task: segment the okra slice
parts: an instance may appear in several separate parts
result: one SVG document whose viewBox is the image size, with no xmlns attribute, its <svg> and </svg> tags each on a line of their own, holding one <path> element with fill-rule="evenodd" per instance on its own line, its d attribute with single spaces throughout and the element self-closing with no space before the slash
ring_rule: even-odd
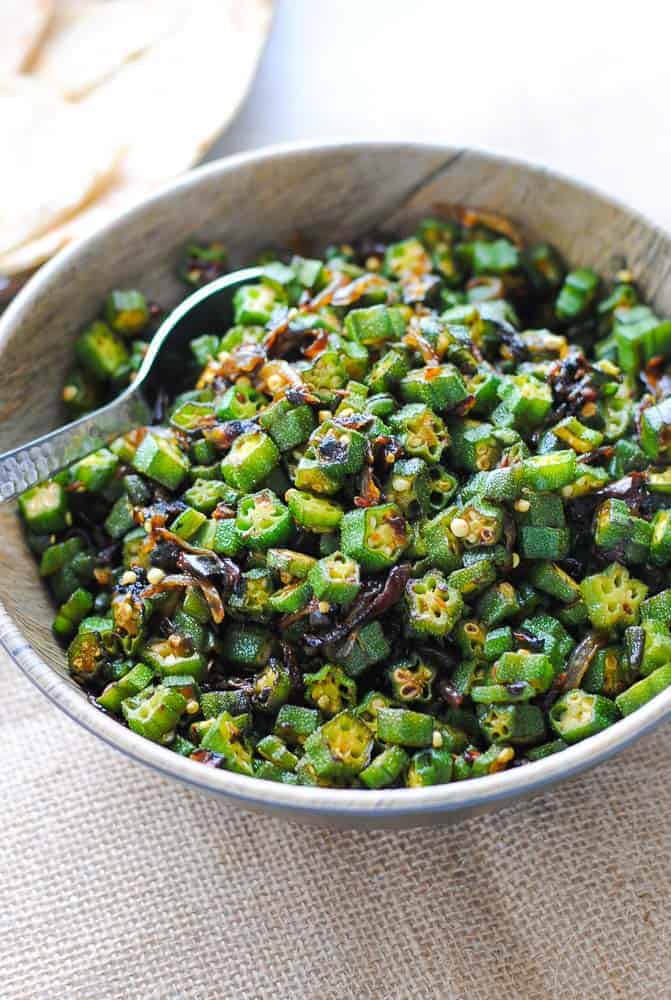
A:
<svg viewBox="0 0 671 1000">
<path fill-rule="evenodd" d="M 298 757 L 290 751 L 284 742 L 278 737 L 273 734 L 269 734 L 257 743 L 256 748 L 256 752 L 270 762 L 282 770 L 293 771 L 298 761 Z"/>
<path fill-rule="evenodd" d="M 297 526 L 316 533 L 328 533 L 339 527 L 344 515 L 344 508 L 339 503 L 314 496 L 307 492 L 294 489 L 289 489 L 285 496 L 290 512 Z"/>
<path fill-rule="evenodd" d="M 482 734 L 488 743 L 498 744 L 502 742 L 518 746 L 524 746 L 544 741 L 546 734 L 546 728 L 542 711 L 537 706 L 525 703 L 519 704 L 498 704 L 482 705 L 478 711 L 478 718 Z"/>
<path fill-rule="evenodd" d="M 216 718 L 210 721 L 207 729 L 200 743 L 201 748 L 209 750 L 221 756 L 225 767 L 233 772 L 249 776 L 253 776 L 252 752 L 244 737 L 244 729 L 240 724 L 241 717 L 235 718 L 225 711 Z"/>
<path fill-rule="evenodd" d="M 372 734 L 366 725 L 350 711 L 342 711 L 310 735 L 305 742 L 305 757 L 318 776 L 333 778 L 350 778 L 356 776 L 368 766 L 373 746 Z"/>
<path fill-rule="evenodd" d="M 252 431 L 241 435 L 235 440 L 228 454 L 221 462 L 221 473 L 225 481 L 231 486 L 244 493 L 248 493 L 260 485 L 278 463 L 281 454 L 270 436 L 261 431 Z"/>
<path fill-rule="evenodd" d="M 199 652 L 187 652 L 183 642 L 176 641 L 172 639 L 152 639 L 143 646 L 139 654 L 144 662 L 161 677 L 165 677 L 173 675 L 188 675 L 199 681 L 203 679 L 206 665 L 204 655 Z"/>
<path fill-rule="evenodd" d="M 347 675 L 356 679 L 369 667 L 383 661 L 390 655 L 391 645 L 384 632 L 382 625 L 377 620 L 369 623 L 358 629 L 353 640 L 349 638 L 339 645 L 328 645 L 327 650 L 330 658 L 336 663 L 343 668 Z"/>
<path fill-rule="evenodd" d="M 415 753 L 410 760 L 406 776 L 406 784 L 408 788 L 424 787 L 451 782 L 453 769 L 453 759 L 451 753 L 442 749 L 429 748 Z"/>
<path fill-rule="evenodd" d="M 409 758 L 405 750 L 398 746 L 390 746 L 377 755 L 364 770 L 360 772 L 359 779 L 368 789 L 377 789 L 393 785 L 401 776 L 408 763 Z"/>
<path fill-rule="evenodd" d="M 553 491 L 569 485 L 577 478 L 578 473 L 576 453 L 572 450 L 556 451 L 541 455 L 534 455 L 522 461 L 523 477 L 523 483 L 531 489 L 539 491 Z"/>
<path fill-rule="evenodd" d="M 398 507 L 393 503 L 351 510 L 342 518 L 341 535 L 341 547 L 344 554 L 357 561 L 363 569 L 372 572 L 382 571 L 391 567 L 399 560 L 408 543 L 406 523 Z"/>
<path fill-rule="evenodd" d="M 408 747 L 422 748 L 431 746 L 433 737 L 434 725 L 434 719 L 429 715 L 402 708 L 382 707 L 377 710 L 377 737 L 381 742 Z"/>
<path fill-rule="evenodd" d="M 178 447 L 167 437 L 161 437 L 149 431 L 139 445 L 133 457 L 132 462 L 133 467 L 136 471 L 145 475 L 171 490 L 177 490 L 185 477 L 189 467 L 188 459 Z"/>
<path fill-rule="evenodd" d="M 265 550 L 273 546 L 282 545 L 290 539 L 293 528 L 292 518 L 288 509 L 271 490 L 265 489 L 240 499 L 235 522 L 237 534 L 242 544 L 252 549 Z"/>
<path fill-rule="evenodd" d="M 78 361 L 86 371 L 96 379 L 103 381 L 120 379 L 129 369 L 129 355 L 122 338 L 105 323 L 101 321 L 96 321 L 80 335 L 75 344 L 75 353 Z"/>
<path fill-rule="evenodd" d="M 319 714 L 318 710 L 290 704 L 285 704 L 278 710 L 273 732 L 289 744 L 301 746 L 305 741 L 319 726 Z"/>
<path fill-rule="evenodd" d="M 326 664 L 315 673 L 304 674 L 303 678 L 306 700 L 317 707 L 320 711 L 327 715 L 335 715 L 345 708 L 356 704 L 357 696 L 356 682 L 346 674 L 338 665 Z"/>
<path fill-rule="evenodd" d="M 68 525 L 69 517 L 67 495 L 62 484 L 54 479 L 35 486 L 21 494 L 18 499 L 19 510 L 26 526 L 29 531 L 38 534 L 42 533 L 46 534 L 62 532 Z"/>
<path fill-rule="evenodd" d="M 124 700 L 121 705 L 124 718 L 132 731 L 154 742 L 172 742 L 175 728 L 186 708 L 186 700 L 178 691 L 160 685 L 156 688 L 147 687 L 138 694 Z"/>
<path fill-rule="evenodd" d="M 105 305 L 105 318 L 108 324 L 119 334 L 130 337 L 139 334 L 148 324 L 150 316 L 148 305 L 144 296 L 139 290 L 131 289 L 127 290 L 115 290 L 109 293 Z"/>
<path fill-rule="evenodd" d="M 595 628 L 605 629 L 622 628 L 637 623 L 641 606 L 647 594 L 648 588 L 643 582 L 631 577 L 628 570 L 618 562 L 614 562 L 602 573 L 594 574 L 584 578 L 580 586 L 581 595 L 585 603 L 590 621 Z"/>
<path fill-rule="evenodd" d="M 460 592 L 456 589 L 450 587 L 444 576 L 438 571 L 431 571 L 419 579 L 407 581 L 405 596 L 408 619 L 407 623 L 410 633 L 417 636 L 445 637 L 453 628 L 462 613 L 464 605 Z"/>
<path fill-rule="evenodd" d="M 418 654 L 411 654 L 409 657 L 394 664 L 388 668 L 387 673 L 394 700 L 401 703 L 430 703 L 433 696 L 433 683 L 436 676 L 436 668 L 422 660 Z"/>
<path fill-rule="evenodd" d="M 623 716 L 627 716 L 653 698 L 671 685 L 671 664 L 666 664 L 636 683 L 616 697 L 615 706 Z"/>
<path fill-rule="evenodd" d="M 590 694 L 578 688 L 565 693 L 555 702 L 550 711 L 549 717 L 552 728 L 559 737 L 569 744 L 577 742 L 606 728 L 618 719 L 619 713 L 617 705 L 609 699 L 596 694 Z"/>
<path fill-rule="evenodd" d="M 339 604 L 346 604 L 351 602 L 358 594 L 361 584 L 359 566 L 357 562 L 346 556 L 339 550 L 320 560 L 313 566 L 308 575 L 308 581 L 316 597 L 322 600 Z"/>
</svg>

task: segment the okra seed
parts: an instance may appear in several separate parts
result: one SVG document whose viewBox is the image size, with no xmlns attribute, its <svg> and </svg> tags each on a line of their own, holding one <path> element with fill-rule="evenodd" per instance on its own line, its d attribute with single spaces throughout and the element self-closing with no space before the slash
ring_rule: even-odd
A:
<svg viewBox="0 0 671 1000">
<path fill-rule="evenodd" d="M 147 579 L 150 584 L 154 586 L 160 583 L 164 578 L 166 574 L 163 570 L 158 567 L 151 567 L 147 573 Z"/>
<path fill-rule="evenodd" d="M 137 582 L 137 574 L 131 570 L 126 570 L 122 575 L 120 579 L 120 584 L 123 586 L 131 586 Z"/>
<path fill-rule="evenodd" d="M 318 605 L 319 612 L 323 614 L 327 614 L 330 611 L 331 607 L 330 603 L 327 601 L 320 601 Z"/>
<path fill-rule="evenodd" d="M 199 711 L 200 707 L 199 702 L 195 699 L 190 699 L 186 705 L 186 712 L 190 715 L 194 715 Z"/>
<path fill-rule="evenodd" d="M 525 513 L 529 511 L 531 505 L 529 501 L 523 498 L 517 500 L 514 504 L 515 510 L 521 513 Z"/>
<path fill-rule="evenodd" d="M 514 552 L 512 555 L 512 566 L 513 568 L 517 568 L 519 566 L 520 562 L 520 557 L 518 553 Z"/>
<path fill-rule="evenodd" d="M 439 730 L 434 730 L 432 737 L 432 745 L 435 749 L 439 749 L 443 744 L 443 739 L 442 735 Z"/>
<path fill-rule="evenodd" d="M 66 385 L 63 390 L 62 397 L 65 402 L 68 402 L 76 398 L 77 390 L 75 386 L 71 385 Z"/>
<path fill-rule="evenodd" d="M 453 534 L 458 538 L 463 538 L 467 536 L 469 531 L 468 521 L 460 517 L 455 517 L 451 522 L 450 527 Z"/>
</svg>

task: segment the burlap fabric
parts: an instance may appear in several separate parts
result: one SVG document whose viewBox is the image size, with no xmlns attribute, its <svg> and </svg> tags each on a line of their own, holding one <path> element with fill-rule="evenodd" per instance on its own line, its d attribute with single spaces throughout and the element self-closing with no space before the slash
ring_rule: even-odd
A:
<svg viewBox="0 0 671 1000">
<path fill-rule="evenodd" d="M 2 833 L 0 837 L 0 997 L 4 1000 L 206 1000 L 273 998 L 511 1000 L 671 997 L 671 782 L 671 729 L 667 725 L 603 767 L 531 801 L 451 828 L 394 833 L 331 832 L 299 827 L 247 814 L 175 785 L 128 761 L 71 723 L 0 655 Z"/>
</svg>

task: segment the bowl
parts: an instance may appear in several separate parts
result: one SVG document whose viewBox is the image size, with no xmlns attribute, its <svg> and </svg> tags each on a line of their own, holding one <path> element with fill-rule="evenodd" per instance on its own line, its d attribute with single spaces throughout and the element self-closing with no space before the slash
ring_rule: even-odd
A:
<svg viewBox="0 0 671 1000">
<path fill-rule="evenodd" d="M 243 265 L 258 249 L 290 243 L 297 233 L 318 244 L 347 239 L 381 226 L 402 231 L 424 214 L 439 212 L 441 203 L 458 203 L 498 211 L 518 223 L 527 237 L 549 239 L 574 263 L 612 271 L 614 255 L 624 254 L 652 305 L 662 314 L 671 313 L 671 238 L 627 208 L 551 171 L 479 152 L 413 143 L 292 144 L 228 158 L 191 172 L 55 258 L 28 283 L 0 320 L 0 453 L 59 425 L 59 394 L 77 331 L 94 316 L 109 288 L 136 285 L 164 306 L 174 304 L 183 292 L 174 275 L 180 249 L 192 235 L 221 239 L 228 246 L 234 266 Z M 398 828 L 452 822 L 531 794 L 573 776 L 610 756 L 671 715 L 671 689 L 607 730 L 545 760 L 475 780 L 427 788 L 372 791 L 299 787 L 248 778 L 201 765 L 142 739 L 96 709 L 66 674 L 64 654 L 49 631 L 53 612 L 11 504 L 0 507 L 0 640 L 13 660 L 47 697 L 81 725 L 129 757 L 187 785 L 248 809 L 322 826 Z"/>
</svg>

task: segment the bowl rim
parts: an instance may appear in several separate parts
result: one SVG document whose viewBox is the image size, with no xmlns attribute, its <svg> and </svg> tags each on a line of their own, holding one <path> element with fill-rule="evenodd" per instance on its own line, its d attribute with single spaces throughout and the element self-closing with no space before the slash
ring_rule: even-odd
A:
<svg viewBox="0 0 671 1000">
<path fill-rule="evenodd" d="M 200 791 L 222 796 L 243 806 L 287 814 L 363 818 L 405 817 L 445 813 L 469 813 L 484 809 L 490 804 L 524 795 L 573 776 L 605 760 L 671 716 L 671 687 L 634 712 L 605 730 L 548 758 L 473 780 L 417 789 L 344 789 L 289 785 L 245 776 L 192 761 L 135 734 L 114 719 L 99 711 L 83 693 L 46 663 L 27 640 L 0 601 L 0 645 L 31 682 L 70 718 L 128 757 Z M 277 144 L 222 158 L 187 172 L 57 254 L 29 280 L 0 319 L 0 353 L 21 316 L 43 290 L 85 250 L 119 226 L 186 189 L 198 186 L 204 178 L 225 175 L 251 163 L 294 156 L 331 154 L 345 151 L 376 153 L 411 150 L 444 155 L 445 159 L 470 153 L 494 165 L 521 169 L 555 178 L 620 209 L 657 232 L 664 230 L 625 204 L 561 173 L 518 159 L 474 148 L 451 147 L 440 143 L 393 139 L 372 141 L 335 138 Z"/>
</svg>

